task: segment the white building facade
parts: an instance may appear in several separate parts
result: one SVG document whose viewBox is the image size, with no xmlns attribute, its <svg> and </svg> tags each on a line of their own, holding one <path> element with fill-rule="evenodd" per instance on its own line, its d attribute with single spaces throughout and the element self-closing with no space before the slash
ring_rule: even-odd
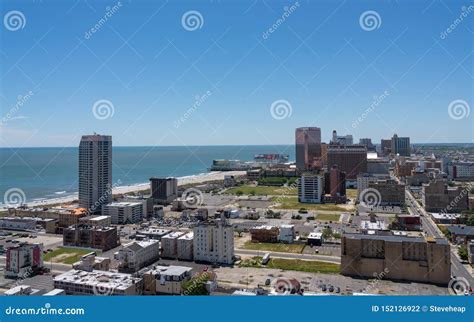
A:
<svg viewBox="0 0 474 322">
<path fill-rule="evenodd" d="M 194 261 L 203 261 L 213 263 L 232 264 L 234 256 L 234 228 L 230 225 L 227 224 L 225 220 L 216 220 L 215 222 L 207 223 L 203 223 L 193 228 L 194 237 L 193 246 Z"/>
<path fill-rule="evenodd" d="M 124 247 L 114 254 L 114 258 L 119 261 L 119 272 L 136 272 L 142 268 L 146 266 L 151 264 L 159 259 L 159 241 L 155 240 L 150 240 L 148 241 L 132 242 L 128 244 L 124 245 Z"/>
<path fill-rule="evenodd" d="M 141 221 L 143 217 L 143 204 L 140 202 L 113 202 L 102 207 L 102 216 L 110 216 L 112 224 L 125 224 L 136 223 Z"/>
<path fill-rule="evenodd" d="M 319 174 L 309 174 L 307 175 L 302 175 L 298 183 L 298 194 L 299 202 L 304 203 L 320 203 L 323 201 L 324 191 L 324 176 Z"/>
</svg>

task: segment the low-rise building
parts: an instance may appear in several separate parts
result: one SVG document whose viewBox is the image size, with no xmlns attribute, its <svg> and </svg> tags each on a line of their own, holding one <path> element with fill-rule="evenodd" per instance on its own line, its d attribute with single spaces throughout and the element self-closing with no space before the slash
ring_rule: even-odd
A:
<svg viewBox="0 0 474 322">
<path fill-rule="evenodd" d="M 36 222 L 37 221 L 32 218 L 25 217 L 21 218 L 9 217 L 0 217 L 0 229 L 14 230 L 27 231 L 34 231 L 36 228 Z"/>
<path fill-rule="evenodd" d="M 141 229 L 137 230 L 137 235 L 140 235 L 145 237 L 145 238 L 157 240 L 161 240 L 162 237 L 167 235 L 167 234 L 171 233 L 171 230 L 154 227 L 148 227 Z"/>
<path fill-rule="evenodd" d="M 458 225 L 449 225 L 451 226 L 447 226 L 447 229 L 450 234 L 450 238 L 453 243 L 460 244 L 467 244 L 471 241 L 474 240 L 474 226 Z"/>
<path fill-rule="evenodd" d="M 461 220 L 461 214 L 459 213 L 439 213 L 433 212 L 432 211 L 431 216 L 435 222 L 435 223 L 440 224 L 446 225 L 455 224 L 459 224 Z"/>
<path fill-rule="evenodd" d="M 393 180 L 379 180 L 369 184 L 369 189 L 375 189 L 380 197 L 380 199 L 376 206 L 394 206 L 401 207 L 405 205 L 405 187 L 403 184 L 399 184 Z"/>
<path fill-rule="evenodd" d="M 431 212 L 458 213 L 469 209 L 468 194 L 469 190 L 460 186 L 456 187 L 448 187 L 447 183 L 443 181 L 437 180 L 438 181 L 433 181 L 428 184 L 424 184 L 422 188 L 422 203 L 426 211 Z"/>
<path fill-rule="evenodd" d="M 101 227 L 86 225 L 76 225 L 65 228 L 63 232 L 63 246 L 72 246 L 98 249 L 104 251 L 114 248 L 120 245 L 119 235 L 116 227 Z"/>
<path fill-rule="evenodd" d="M 406 231 L 418 231 L 422 230 L 421 217 L 417 215 L 399 214 L 401 215 L 397 215 L 394 222 L 392 222 L 392 229 Z"/>
<path fill-rule="evenodd" d="M 185 260 L 192 261 L 193 259 L 193 240 L 194 236 L 193 232 L 190 232 L 178 238 L 177 243 L 177 258 L 180 260 Z"/>
<path fill-rule="evenodd" d="M 167 258 L 175 258 L 177 257 L 178 249 L 178 238 L 182 236 L 185 233 L 183 232 L 176 231 L 162 237 L 161 239 L 162 257 Z"/>
<path fill-rule="evenodd" d="M 450 246 L 446 239 L 442 238 L 438 239 L 428 238 L 388 235 L 346 234 L 342 235 L 341 252 L 341 274 L 345 275 L 367 277 L 372 278 L 376 274 L 384 272 L 384 279 L 411 281 L 438 284 L 447 284 L 451 277 L 451 259 Z"/>
<path fill-rule="evenodd" d="M 119 272 L 126 272 L 131 273 L 136 272 L 146 266 L 151 264 L 155 262 L 159 259 L 159 241 L 155 240 L 147 240 L 149 241 L 132 242 L 124 245 L 124 247 L 114 254 L 114 258 L 120 262 L 118 268 Z"/>
<path fill-rule="evenodd" d="M 6 256 L 5 277 L 14 278 L 22 278 L 24 279 L 32 275 L 37 271 L 43 269 L 43 244 L 36 243 L 34 244 L 29 244 L 25 243 L 19 245 L 7 248 L 6 252 Z"/>
<path fill-rule="evenodd" d="M 103 271 L 95 271 L 89 272 L 74 269 L 54 277 L 54 287 L 56 288 L 63 289 L 67 295 L 141 295 L 143 288 L 143 279 L 128 274 Z"/>
<path fill-rule="evenodd" d="M 14 287 L 13 287 L 5 292 L 4 295 L 7 296 L 24 296 L 39 295 L 40 291 L 41 290 L 35 289 L 28 285 L 19 285 Z"/>
<path fill-rule="evenodd" d="M 159 294 L 174 295 L 180 295 L 182 292 L 182 286 L 183 282 L 189 280 L 191 276 L 192 267 L 176 266 L 156 266 L 143 275 L 144 283 L 144 294 L 151 295 Z"/>
<path fill-rule="evenodd" d="M 80 218 L 86 217 L 88 213 L 86 208 L 74 208 L 73 209 L 61 210 L 59 213 L 58 225 L 60 229 L 63 229 L 70 226 L 79 224 L 80 222 L 79 223 Z"/>
<path fill-rule="evenodd" d="M 111 259 L 107 257 L 98 257 L 95 252 L 92 252 L 85 255 L 81 256 L 81 260 L 73 264 L 73 268 L 77 270 L 89 271 L 90 272 L 94 270 L 108 271 L 110 267 Z"/>
<path fill-rule="evenodd" d="M 263 225 L 261 226 L 254 227 L 250 230 L 251 240 L 252 242 L 273 243 L 274 243 L 278 242 L 280 233 L 280 229 L 279 228 L 274 226 Z"/>
<path fill-rule="evenodd" d="M 279 241 L 285 243 L 293 243 L 293 242 L 295 238 L 295 232 L 294 225 L 280 225 L 279 230 Z"/>
<path fill-rule="evenodd" d="M 390 179 L 389 175 L 384 174 L 380 174 L 362 173 L 364 174 L 359 174 L 357 177 L 357 199 L 359 200 L 361 192 L 368 189 L 370 183 L 374 183 L 380 180 L 386 180 Z"/>
<path fill-rule="evenodd" d="M 313 246 L 321 246 L 323 242 L 322 232 L 312 232 L 308 235 L 307 240 L 307 244 Z"/>
<path fill-rule="evenodd" d="M 37 229 L 44 229 L 46 233 L 55 233 L 57 225 L 57 219 L 48 218 L 32 217 L 0 217 L 0 229 L 14 230 L 23 231 L 34 231 Z"/>
<path fill-rule="evenodd" d="M 80 224 L 95 226 L 109 226 L 112 224 L 110 216 L 106 216 L 99 215 L 95 216 L 89 216 L 83 217 L 79 219 Z"/>
</svg>

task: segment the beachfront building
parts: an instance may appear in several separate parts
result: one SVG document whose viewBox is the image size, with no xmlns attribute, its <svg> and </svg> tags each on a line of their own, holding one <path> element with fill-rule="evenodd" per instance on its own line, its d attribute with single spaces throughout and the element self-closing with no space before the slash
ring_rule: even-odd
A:
<svg viewBox="0 0 474 322">
<path fill-rule="evenodd" d="M 161 178 L 152 177 L 150 180 L 151 197 L 155 204 L 169 204 L 178 197 L 178 182 L 177 178 L 172 177 L 166 178 Z"/>
<path fill-rule="evenodd" d="M 79 147 L 79 207 L 87 209 L 89 213 L 96 213 L 101 211 L 101 206 L 111 202 L 112 198 L 112 136 L 93 134 L 95 135 L 86 135 L 82 136 Z"/>
</svg>

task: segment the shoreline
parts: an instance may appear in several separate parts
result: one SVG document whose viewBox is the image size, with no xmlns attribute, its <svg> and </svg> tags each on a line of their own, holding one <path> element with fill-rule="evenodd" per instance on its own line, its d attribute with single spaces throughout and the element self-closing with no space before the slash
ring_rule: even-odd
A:
<svg viewBox="0 0 474 322">
<path fill-rule="evenodd" d="M 180 177 L 177 177 L 178 181 L 178 187 L 181 186 L 191 184 L 200 184 L 211 181 L 223 180 L 226 175 L 240 176 L 246 174 L 246 171 L 214 171 L 212 172 Z M 34 200 L 24 203 L 29 207 L 33 207 L 46 206 L 54 204 L 59 204 L 70 203 L 78 199 L 78 192 L 63 197 L 51 198 L 47 198 L 39 200 Z M 146 190 L 150 188 L 150 184 L 148 181 L 147 183 L 143 183 L 114 187 L 111 194 L 123 194 Z M 7 208 L 2 205 L 3 210 Z"/>
</svg>

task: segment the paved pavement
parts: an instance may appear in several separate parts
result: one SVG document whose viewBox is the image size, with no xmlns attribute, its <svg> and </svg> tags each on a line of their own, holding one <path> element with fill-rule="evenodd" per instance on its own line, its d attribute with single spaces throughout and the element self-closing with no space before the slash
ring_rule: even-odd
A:
<svg viewBox="0 0 474 322">
<path fill-rule="evenodd" d="M 44 262 L 44 266 L 50 269 L 51 269 L 52 273 L 62 273 L 68 271 L 72 269 L 72 265 L 59 263 Z M 6 257 L 4 256 L 0 256 L 0 266 L 4 267 L 6 264 Z"/>
<path fill-rule="evenodd" d="M 290 259 L 316 260 L 340 264 L 340 257 L 336 256 L 318 255 L 301 254 L 287 253 L 280 252 L 262 251 L 252 250 L 240 249 L 236 249 L 235 252 L 236 255 L 245 256 L 262 256 L 266 253 L 270 253 L 272 257 Z"/>
<path fill-rule="evenodd" d="M 439 238 L 444 238 L 444 236 L 435 223 L 432 219 L 430 214 L 425 211 L 414 198 L 410 191 L 407 188 L 406 192 L 407 200 L 409 204 L 415 212 L 421 216 L 422 226 L 425 231 L 429 236 L 433 236 Z M 457 278 L 461 277 L 467 280 L 467 281 L 472 289 L 474 286 L 474 277 L 459 260 L 451 248 L 451 271 L 452 275 L 457 277 Z"/>
</svg>

